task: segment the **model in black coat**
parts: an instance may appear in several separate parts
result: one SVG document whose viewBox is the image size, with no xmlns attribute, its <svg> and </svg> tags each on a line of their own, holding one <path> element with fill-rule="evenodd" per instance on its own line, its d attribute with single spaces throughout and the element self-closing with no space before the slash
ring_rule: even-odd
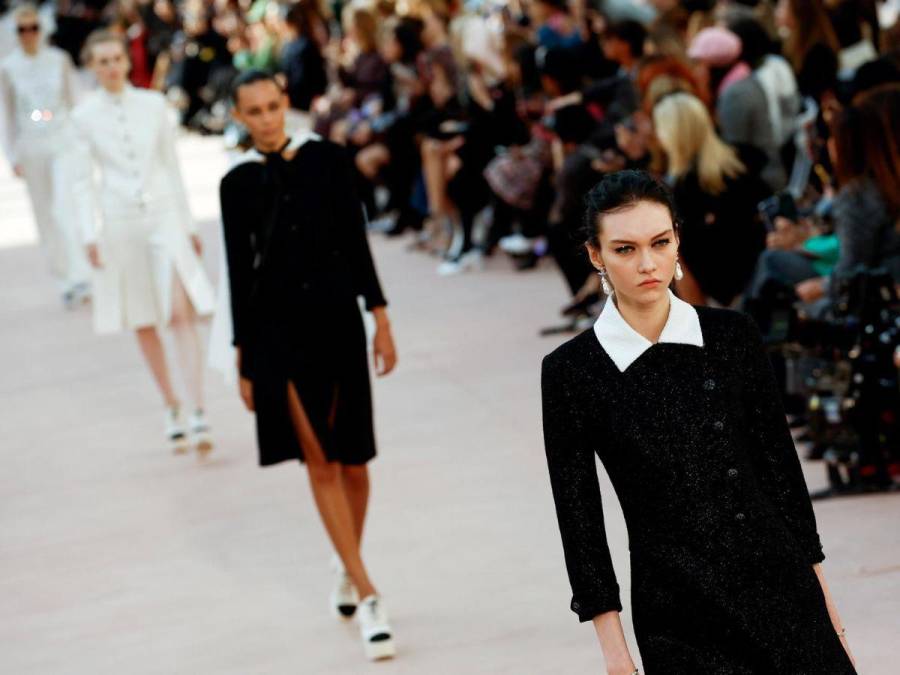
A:
<svg viewBox="0 0 900 675">
<path fill-rule="evenodd" d="M 341 147 L 316 137 L 302 144 L 289 160 L 279 152 L 263 154 L 232 169 L 221 181 L 221 204 L 230 280 L 235 345 L 241 350 L 241 375 L 252 382 L 261 465 L 267 465 L 290 459 L 305 459 L 287 408 L 287 383 L 293 383 L 327 459 L 345 464 L 364 464 L 376 455 L 365 330 L 356 298 L 362 295 L 369 310 L 386 305 L 368 246 L 360 201 L 355 197 L 350 164 Z"/>
<path fill-rule="evenodd" d="M 583 622 L 609 610 L 621 610 L 619 590 L 606 540 L 595 454 L 603 461 L 622 507 L 628 529 L 632 576 L 631 595 L 635 633 L 647 675 L 711 674 L 732 675 L 843 675 L 855 672 L 832 624 L 813 565 L 824 559 L 814 516 L 773 373 L 756 326 L 748 316 L 728 310 L 697 307 L 703 345 L 656 342 L 620 372 L 592 329 L 579 335 L 544 358 L 542 379 L 544 433 L 551 480 L 573 596 L 571 607 Z"/>
</svg>

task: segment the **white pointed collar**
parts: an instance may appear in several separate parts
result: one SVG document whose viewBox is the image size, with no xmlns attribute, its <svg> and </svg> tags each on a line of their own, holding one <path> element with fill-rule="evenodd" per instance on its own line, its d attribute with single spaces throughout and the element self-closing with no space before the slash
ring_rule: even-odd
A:
<svg viewBox="0 0 900 675">
<path fill-rule="evenodd" d="M 639 357 L 654 344 L 636 331 L 627 323 L 611 298 L 608 298 L 600 315 L 594 324 L 594 332 L 601 345 L 622 373 Z M 669 314 L 658 341 L 660 343 L 677 343 L 702 347 L 704 343 L 698 315 L 696 309 L 688 303 L 676 297 L 672 291 L 668 289 L 670 304 Z"/>
</svg>

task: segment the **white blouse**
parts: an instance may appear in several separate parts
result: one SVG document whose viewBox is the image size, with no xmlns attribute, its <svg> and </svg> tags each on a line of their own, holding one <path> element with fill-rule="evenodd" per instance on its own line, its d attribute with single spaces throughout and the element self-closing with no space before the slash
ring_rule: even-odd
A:
<svg viewBox="0 0 900 675">
<path fill-rule="evenodd" d="M 629 325 L 621 315 L 611 297 L 606 300 L 604 307 L 594 325 L 594 332 L 601 345 L 621 372 L 628 368 L 632 363 L 654 344 Z M 669 288 L 670 308 L 666 323 L 659 337 L 658 343 L 678 343 L 702 347 L 704 343 L 698 315 L 695 308 L 688 303 L 676 297 Z"/>
</svg>

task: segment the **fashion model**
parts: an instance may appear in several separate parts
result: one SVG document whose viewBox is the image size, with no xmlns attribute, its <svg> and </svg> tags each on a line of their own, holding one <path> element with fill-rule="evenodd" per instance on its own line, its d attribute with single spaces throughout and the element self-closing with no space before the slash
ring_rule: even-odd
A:
<svg viewBox="0 0 900 675">
<path fill-rule="evenodd" d="M 213 447 L 204 413 L 203 358 L 197 327 L 198 316 L 210 314 L 214 306 L 214 294 L 200 258 L 201 242 L 190 212 L 175 150 L 174 135 L 165 98 L 157 92 L 133 88 L 127 81 L 129 62 L 124 43 L 118 35 L 100 30 L 87 38 L 84 59 L 99 80 L 100 88 L 75 108 L 72 117 L 77 141 L 72 160 L 72 191 L 76 200 L 76 214 L 93 271 L 94 325 L 98 334 L 134 329 L 145 359 L 164 399 L 166 436 L 175 451 L 183 452 L 193 445 L 203 454 Z M 169 324 L 175 337 L 176 351 L 193 406 L 188 421 L 183 420 L 182 406 L 173 389 L 160 329 Z M 95 191 L 93 184 L 94 169 L 98 169 L 102 181 Z M 99 208 L 95 208 L 95 196 L 99 196 Z M 99 222 L 95 220 L 95 210 L 101 214 Z"/>
<path fill-rule="evenodd" d="M 688 305 L 668 290 L 673 278 L 679 278 L 678 229 L 671 194 L 665 186 L 644 172 L 625 171 L 609 175 L 589 193 L 585 235 L 589 256 L 609 297 L 594 327 L 569 341 L 544 358 L 542 377 L 544 438 L 551 482 L 573 596 L 570 606 L 582 622 L 593 621 L 611 675 L 637 673 L 618 618 L 622 605 L 605 533 L 595 454 L 601 458 L 621 504 L 629 536 L 632 611 L 635 634 L 646 675 L 716 674 L 743 675 L 842 675 L 855 673 L 844 631 L 820 567 L 824 557 L 803 475 L 780 401 L 780 393 L 753 319 L 735 311 Z"/>
<path fill-rule="evenodd" d="M 278 82 L 267 72 L 249 70 L 238 77 L 233 86 L 234 117 L 248 129 L 254 145 L 245 162 L 234 167 L 221 181 L 221 208 L 229 271 L 234 338 L 240 375 L 240 394 L 248 409 L 255 412 L 261 466 L 296 459 L 306 464 L 316 505 L 339 560 L 335 560 L 336 583 L 331 595 L 332 610 L 342 620 L 358 616 L 365 652 L 370 659 L 390 658 L 396 652 L 387 613 L 361 559 L 360 548 L 369 492 L 367 462 L 376 455 L 366 336 L 357 297 L 362 296 L 376 323 L 372 347 L 378 376 L 392 371 L 397 360 L 384 299 L 367 241 L 360 202 L 355 193 L 351 165 L 342 148 L 311 134 L 287 138 L 284 128 L 288 99 Z"/>
<path fill-rule="evenodd" d="M 46 254 L 51 271 L 57 282 L 65 305 L 71 308 L 90 296 L 90 268 L 76 230 L 61 162 L 64 150 L 70 142 L 69 114 L 75 102 L 75 70 L 68 55 L 60 49 L 44 44 L 38 10 L 33 4 L 20 5 L 13 13 L 19 47 L 0 61 L 0 124 L 3 150 L 15 174 L 25 181 L 40 239 Z"/>
</svg>

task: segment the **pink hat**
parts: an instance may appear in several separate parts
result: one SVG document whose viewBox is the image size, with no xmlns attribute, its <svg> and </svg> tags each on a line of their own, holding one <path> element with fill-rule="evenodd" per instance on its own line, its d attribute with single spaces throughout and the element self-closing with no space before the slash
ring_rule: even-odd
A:
<svg viewBox="0 0 900 675">
<path fill-rule="evenodd" d="M 742 47 L 741 39 L 733 32 L 721 27 L 710 27 L 702 30 L 693 38 L 688 50 L 688 56 L 713 67 L 727 66 L 735 62 L 740 55 Z"/>
</svg>

